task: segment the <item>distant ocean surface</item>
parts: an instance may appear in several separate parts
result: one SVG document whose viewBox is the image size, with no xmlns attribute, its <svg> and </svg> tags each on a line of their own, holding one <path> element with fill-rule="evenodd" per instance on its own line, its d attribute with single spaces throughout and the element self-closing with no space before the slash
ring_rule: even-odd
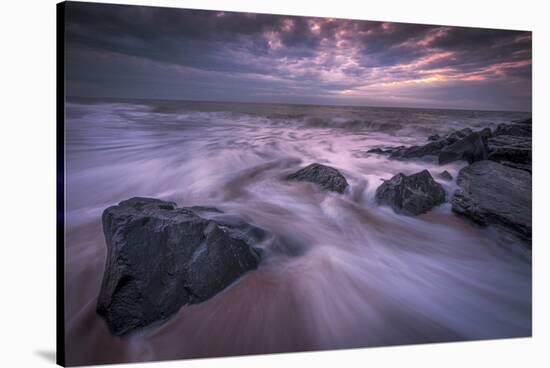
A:
<svg viewBox="0 0 550 368">
<path fill-rule="evenodd" d="M 365 152 L 372 148 L 426 143 L 426 137 L 468 127 L 475 130 L 530 117 L 530 113 L 424 109 L 140 100 L 110 100 L 71 98 L 66 103 L 66 206 L 67 364 L 92 364 L 389 345 L 526 336 L 531 336 L 531 261 L 528 255 L 518 253 L 513 240 L 490 228 L 481 228 L 452 213 L 448 202 L 419 217 L 405 217 L 375 203 L 374 192 L 383 181 L 398 173 L 411 174 L 427 168 L 434 176 L 445 169 L 455 177 L 465 163 L 457 162 L 441 166 L 434 161 L 398 161 Z M 247 274 L 224 291 L 202 304 L 184 307 L 164 324 L 150 327 L 124 338 L 113 337 L 95 310 L 106 254 L 100 216 L 105 208 L 135 195 L 174 201 L 181 206 L 216 206 L 276 235 L 277 240 L 260 244 L 266 257 L 258 270 Z M 319 192 L 312 184 L 283 181 L 285 176 L 314 161 L 338 168 L 351 185 L 343 195 Z M 450 196 L 457 187 L 455 182 L 440 181 Z"/>
</svg>

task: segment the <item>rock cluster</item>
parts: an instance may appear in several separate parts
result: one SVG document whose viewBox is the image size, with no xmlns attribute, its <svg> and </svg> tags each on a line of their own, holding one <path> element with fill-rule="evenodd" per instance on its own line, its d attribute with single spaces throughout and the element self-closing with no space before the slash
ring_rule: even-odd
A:
<svg viewBox="0 0 550 368">
<path fill-rule="evenodd" d="M 451 133 L 444 137 L 435 134 L 428 137 L 429 143 L 423 145 L 406 147 L 402 146 L 398 147 L 390 147 L 385 149 L 379 148 L 375 148 L 368 151 L 368 153 L 385 154 L 389 154 L 390 158 L 397 159 L 408 159 L 421 158 L 427 156 L 437 156 L 440 163 L 443 164 L 458 160 L 465 160 L 471 162 L 482 160 L 487 158 L 488 154 L 487 138 L 491 136 L 491 129 L 474 132 L 469 128 L 465 128 Z"/>
<path fill-rule="evenodd" d="M 379 148 L 371 149 L 368 153 L 385 154 L 394 159 L 415 159 L 427 156 L 437 157 L 439 164 L 445 164 L 459 160 L 467 161 L 470 165 L 460 171 L 457 180 L 460 189 L 453 194 L 451 199 L 453 211 L 483 225 L 495 225 L 512 232 L 525 239 L 530 247 L 531 231 L 531 198 L 532 132 L 531 119 L 498 125 L 493 132 L 488 128 L 475 132 L 468 128 L 452 132 L 446 136 L 432 135 L 428 137 L 429 143 L 420 146 Z M 423 176 L 425 183 L 423 189 L 413 189 L 407 182 L 409 177 L 399 174 L 390 180 L 383 183 L 377 190 L 377 201 L 391 205 L 396 211 L 413 215 L 422 213 L 438 203 L 438 192 L 425 171 Z M 444 180 L 452 180 L 452 176 L 445 170 L 437 176 Z"/>
<path fill-rule="evenodd" d="M 443 138 L 436 134 L 428 137 L 429 143 L 422 145 L 405 147 L 405 146 L 381 148 L 379 147 L 368 150 L 367 153 L 386 154 L 393 159 L 418 159 L 426 157 L 437 157 L 439 163 L 444 164 L 459 160 L 463 160 L 472 163 L 486 159 L 497 162 L 507 166 L 531 172 L 532 162 L 531 119 L 507 124 L 500 124 L 493 132 L 488 128 L 475 132 L 468 128 L 452 132 Z"/>
</svg>

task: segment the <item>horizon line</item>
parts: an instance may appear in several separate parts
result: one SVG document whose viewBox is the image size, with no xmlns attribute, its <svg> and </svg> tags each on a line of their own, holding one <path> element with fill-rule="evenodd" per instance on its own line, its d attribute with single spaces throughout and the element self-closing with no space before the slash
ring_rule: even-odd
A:
<svg viewBox="0 0 550 368">
<path fill-rule="evenodd" d="M 532 109 L 523 111 L 519 110 L 471 109 L 463 108 L 433 107 L 420 107 L 398 106 L 368 105 L 359 105 L 355 104 L 349 105 L 343 105 L 327 103 L 327 104 L 304 103 L 288 102 L 271 102 L 249 101 L 219 100 L 199 100 L 179 98 L 160 98 L 138 97 L 124 97 L 102 96 L 86 96 L 66 95 L 65 99 L 75 98 L 86 99 L 129 100 L 161 101 L 186 102 L 218 103 L 251 104 L 291 105 L 300 106 L 318 106 L 341 107 L 354 107 L 377 108 L 407 109 L 428 110 L 466 111 L 485 112 L 499 112 L 522 113 L 528 113 L 532 115 Z"/>
</svg>

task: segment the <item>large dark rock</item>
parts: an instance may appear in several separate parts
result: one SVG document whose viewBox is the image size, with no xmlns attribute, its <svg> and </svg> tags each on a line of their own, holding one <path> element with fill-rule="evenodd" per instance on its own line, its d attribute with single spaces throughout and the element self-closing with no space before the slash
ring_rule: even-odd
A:
<svg viewBox="0 0 550 368">
<path fill-rule="evenodd" d="M 488 139 L 489 151 L 488 159 L 494 161 L 501 163 L 504 165 L 520 169 L 531 172 L 532 160 L 532 146 L 530 137 L 520 136 L 498 135 Z"/>
<path fill-rule="evenodd" d="M 501 124 L 496 128 L 493 136 L 488 140 L 489 148 L 489 152 L 488 159 L 494 161 L 498 162 L 506 166 L 523 170 L 530 173 L 532 169 L 532 139 L 531 141 L 532 132 L 531 119 L 520 121 L 511 124 Z"/>
<path fill-rule="evenodd" d="M 479 224 L 485 225 L 494 224 L 510 230 L 527 240 L 531 240 L 531 207 L 532 203 L 531 184 L 531 175 L 524 171 L 508 167 L 495 162 L 486 160 L 477 162 L 462 169 L 459 173 L 457 183 L 461 189 L 457 190 L 452 199 L 452 208 L 454 212 L 468 217 Z"/>
<path fill-rule="evenodd" d="M 445 147 L 440 151 L 438 159 L 440 165 L 459 160 L 465 160 L 471 163 L 487 159 L 488 155 L 488 147 L 486 137 L 480 132 L 475 132 Z"/>
<path fill-rule="evenodd" d="M 391 206 L 396 212 L 415 216 L 426 212 L 445 201 L 445 192 L 441 184 L 435 182 L 431 175 L 426 169 L 420 172 L 409 176 L 399 173 L 379 186 L 376 191 L 376 199 L 379 204 L 385 204 Z"/>
<path fill-rule="evenodd" d="M 200 303 L 220 292 L 246 272 L 259 267 L 260 253 L 250 245 L 251 240 L 255 235 L 255 228 L 242 223 L 231 224 L 203 217 L 208 214 L 214 216 L 219 215 L 222 211 L 207 207 L 177 208 L 174 203 L 148 198 L 133 198 L 106 209 L 102 214 L 103 229 L 107 245 L 107 259 L 97 306 L 98 313 L 104 317 L 112 333 L 116 335 L 123 335 L 133 330 L 167 318 L 177 312 L 182 305 Z"/>
<path fill-rule="evenodd" d="M 316 184 L 326 190 L 343 193 L 348 186 L 348 184 L 344 176 L 339 171 L 334 168 L 317 163 L 313 163 L 306 167 L 301 169 L 287 177 L 288 180 L 311 182 Z"/>
</svg>

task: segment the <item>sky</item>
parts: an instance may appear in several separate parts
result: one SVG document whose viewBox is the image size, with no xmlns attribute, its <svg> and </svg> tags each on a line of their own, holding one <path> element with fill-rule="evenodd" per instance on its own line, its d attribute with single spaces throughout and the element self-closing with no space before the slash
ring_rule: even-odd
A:
<svg viewBox="0 0 550 368">
<path fill-rule="evenodd" d="M 290 103 L 522 111 L 531 111 L 531 44 L 531 32 L 383 22 L 198 10 L 69 2 L 66 9 L 66 87 L 68 96 Z"/>
</svg>

